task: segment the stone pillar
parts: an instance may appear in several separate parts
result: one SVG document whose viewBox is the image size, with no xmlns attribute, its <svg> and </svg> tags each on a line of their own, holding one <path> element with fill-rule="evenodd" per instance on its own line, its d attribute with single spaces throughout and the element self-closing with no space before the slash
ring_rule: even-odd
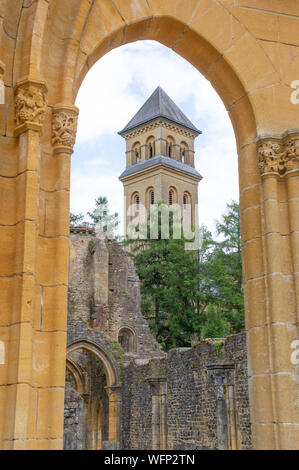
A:
<svg viewBox="0 0 299 470">
<path fill-rule="evenodd" d="M 92 327 L 100 328 L 102 332 L 107 332 L 108 326 L 108 315 L 109 307 L 108 303 L 109 285 L 109 254 L 105 240 L 101 238 L 97 238 L 96 242 L 95 251 L 93 257 L 93 264 L 94 268 L 93 283 L 94 284 L 93 291 L 94 291 Z"/>
<path fill-rule="evenodd" d="M 147 158 L 147 150 L 148 152 L 147 146 L 148 145 L 145 144 L 141 145 L 140 149 L 141 155 L 141 160 L 142 162 L 146 160 Z"/>
<path fill-rule="evenodd" d="M 297 235 L 298 219 L 298 187 L 297 170 L 299 166 L 298 132 L 290 132 L 281 137 L 266 137 L 259 140 L 257 145 L 262 183 L 261 202 L 263 259 L 259 260 L 265 274 L 259 281 L 259 290 L 255 290 L 255 308 L 260 308 L 259 292 L 261 288 L 266 293 L 263 305 L 265 316 L 259 316 L 252 310 L 248 314 L 249 384 L 254 449 L 298 449 L 299 436 L 298 379 L 295 368 L 290 359 L 292 342 L 298 338 L 298 259 L 299 247 Z M 245 246 L 246 276 L 248 279 L 248 268 L 257 254 Z M 252 305 L 254 292 L 250 292 L 249 299 Z M 256 242 L 251 240 L 252 248 Z"/>
<path fill-rule="evenodd" d="M 167 450 L 167 432 L 168 434 L 167 427 L 167 377 L 149 377 L 148 380 L 152 389 L 153 393 L 152 398 L 152 450 Z"/>
<path fill-rule="evenodd" d="M 211 367 L 210 373 L 212 377 L 214 382 L 216 401 L 216 411 L 217 433 L 217 450 L 228 450 L 227 427 L 227 419 L 225 397 L 224 391 L 225 375 L 224 370 L 219 366 L 215 366 L 215 368 Z"/>
<path fill-rule="evenodd" d="M 113 386 L 108 386 L 104 388 L 107 392 L 109 401 L 109 441 L 114 448 L 119 449 L 121 442 L 121 423 L 120 419 L 121 415 L 121 387 L 117 385 Z"/>
<path fill-rule="evenodd" d="M 162 154 L 163 150 L 162 145 L 163 147 L 163 141 L 161 137 L 160 137 L 155 140 L 155 151 L 154 156 L 164 155 Z"/>
<path fill-rule="evenodd" d="M 180 162 L 181 162 L 181 149 L 180 145 L 176 144 L 175 143 L 172 147 L 172 158 Z"/>
<path fill-rule="evenodd" d="M 4 315 L 4 326 L 1 330 L 7 358 L 7 366 L 1 366 L 0 375 L 0 403 L 0 420 L 3 424 L 0 430 L 0 447 L 4 449 L 32 449 L 32 440 L 38 437 L 43 426 L 39 418 L 38 409 L 44 406 L 44 401 L 49 394 L 46 390 L 45 375 L 49 370 L 51 351 L 46 337 L 38 338 L 35 314 L 36 272 L 37 253 L 39 175 L 40 149 L 40 135 L 43 125 L 47 104 L 47 86 L 45 82 L 36 77 L 30 76 L 19 81 L 14 88 L 15 98 L 15 136 L 19 138 L 19 152 L 17 176 L 9 181 L 7 188 L 7 204 L 12 200 L 10 190 L 14 190 L 13 206 L 6 208 L 16 217 L 11 225 L 2 228 L 7 252 L 2 265 L 2 275 L 6 276 L 6 287 L 14 299 L 11 314 L 7 318 L 7 312 L 3 311 L 1 321 Z M 59 410 L 62 414 L 61 421 L 63 421 L 63 406 Z M 53 413 L 56 405 L 52 403 L 53 409 Z"/>
<path fill-rule="evenodd" d="M 238 450 L 238 433 L 236 417 L 236 412 L 234 392 L 234 370 L 232 364 L 213 364 L 208 367 L 209 372 L 213 379 L 215 388 L 216 404 L 217 439 L 218 444 L 217 447 L 218 450 Z"/>
<path fill-rule="evenodd" d="M 235 397 L 234 394 L 234 385 L 228 383 L 227 388 L 227 406 L 228 426 L 229 446 L 231 450 L 237 450 L 238 448 L 238 431 L 236 417 Z"/>
</svg>

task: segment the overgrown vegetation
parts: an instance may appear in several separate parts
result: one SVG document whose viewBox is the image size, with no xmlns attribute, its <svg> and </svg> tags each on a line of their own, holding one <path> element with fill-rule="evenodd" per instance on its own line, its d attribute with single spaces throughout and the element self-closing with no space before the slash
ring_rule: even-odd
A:
<svg viewBox="0 0 299 470">
<path fill-rule="evenodd" d="M 202 226 L 202 245 L 199 251 L 185 251 L 185 239 L 173 239 L 170 232 L 170 238 L 166 240 L 161 238 L 161 225 L 159 221 L 158 239 L 132 240 L 127 241 L 131 246 L 131 255 L 133 256 L 136 269 L 141 281 L 142 307 L 142 313 L 148 321 L 153 334 L 166 350 L 176 347 L 192 346 L 196 338 L 219 338 L 242 331 L 244 327 L 244 304 L 242 288 L 242 273 L 239 205 L 235 202 L 231 202 L 221 220 L 216 224 L 217 238 L 213 238 L 212 233 Z"/>
</svg>

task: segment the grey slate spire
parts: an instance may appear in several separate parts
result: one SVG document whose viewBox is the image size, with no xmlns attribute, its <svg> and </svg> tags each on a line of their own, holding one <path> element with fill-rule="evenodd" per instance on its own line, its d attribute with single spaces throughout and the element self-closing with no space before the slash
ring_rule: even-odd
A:
<svg viewBox="0 0 299 470">
<path fill-rule="evenodd" d="M 131 120 L 119 134 L 122 135 L 134 128 L 160 117 L 165 118 L 175 123 L 183 126 L 193 131 L 198 134 L 201 134 L 201 131 L 197 129 L 160 86 L 159 86 Z"/>
</svg>

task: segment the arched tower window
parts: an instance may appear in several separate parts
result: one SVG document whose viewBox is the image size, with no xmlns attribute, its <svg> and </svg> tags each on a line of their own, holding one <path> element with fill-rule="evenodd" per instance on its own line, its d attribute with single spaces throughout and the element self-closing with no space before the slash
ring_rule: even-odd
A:
<svg viewBox="0 0 299 470">
<path fill-rule="evenodd" d="M 148 158 L 153 158 L 155 155 L 155 148 L 154 137 L 152 136 L 150 136 L 147 140 L 146 142 L 148 150 Z"/>
<path fill-rule="evenodd" d="M 152 206 L 155 202 L 155 197 L 154 192 L 152 189 L 150 192 L 150 204 L 152 204 Z"/>
<path fill-rule="evenodd" d="M 168 136 L 167 139 L 167 156 L 171 158 L 175 155 L 173 155 L 174 151 L 174 146 L 175 142 L 172 136 Z"/>
<path fill-rule="evenodd" d="M 155 202 L 155 191 L 154 187 L 151 186 L 146 189 L 145 196 L 146 206 L 148 210 L 152 204 L 153 205 Z"/>
<path fill-rule="evenodd" d="M 139 210 L 140 206 L 140 197 L 138 192 L 136 192 L 132 194 L 131 199 L 131 204 L 134 205 L 136 210 Z"/>
<path fill-rule="evenodd" d="M 188 146 L 186 142 L 181 142 L 180 148 L 181 154 L 181 159 L 182 163 L 186 163 L 187 161 L 187 156 Z"/>
<path fill-rule="evenodd" d="M 183 196 L 183 202 L 184 208 L 187 208 L 187 205 L 190 204 L 191 204 L 191 197 L 189 193 L 187 192 L 185 192 Z"/>
<path fill-rule="evenodd" d="M 141 161 L 140 154 L 141 156 L 140 149 L 140 142 L 137 142 L 133 145 L 132 150 L 132 165 L 137 164 Z"/>
<path fill-rule="evenodd" d="M 171 186 L 170 188 L 169 186 L 168 197 L 168 202 L 169 206 L 173 206 L 172 205 L 177 203 L 177 191 L 175 187 Z"/>
<path fill-rule="evenodd" d="M 149 157 L 152 158 L 153 156 L 153 146 L 151 142 L 149 145 Z"/>
</svg>

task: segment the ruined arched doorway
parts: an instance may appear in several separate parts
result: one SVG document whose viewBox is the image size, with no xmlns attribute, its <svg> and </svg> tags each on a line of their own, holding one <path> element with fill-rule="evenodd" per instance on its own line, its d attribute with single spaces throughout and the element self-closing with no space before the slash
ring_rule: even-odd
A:
<svg viewBox="0 0 299 470">
<path fill-rule="evenodd" d="M 290 83 L 299 77 L 299 66 L 295 51 L 298 10 L 294 2 L 286 1 L 286 7 L 273 8 L 272 2 L 265 0 L 263 10 L 256 6 L 254 12 L 222 1 L 173 0 L 166 2 L 155 0 L 114 1 L 40 0 L 29 4 L 5 2 L 1 7 L 5 26 L 0 35 L 1 52 L 0 75 L 6 85 L 7 109 L 1 129 L 1 153 L 4 162 L 1 166 L 1 187 L 5 196 L 1 210 L 1 245 L 5 250 L 1 271 L 2 338 L 8 345 L 9 364 L 3 365 L 1 407 L 6 414 L 9 402 L 11 426 L 3 428 L 1 437 L 4 448 L 62 448 L 68 249 L 69 164 L 75 139 L 77 110 L 74 103 L 79 86 L 91 65 L 112 48 L 139 39 L 154 39 L 172 48 L 188 60 L 209 79 L 225 103 L 233 123 L 238 147 L 239 161 L 245 295 L 248 337 L 250 388 L 254 442 L 256 448 L 298 448 L 299 420 L 297 402 L 297 380 L 295 366 L 290 360 L 290 344 L 298 335 L 299 290 L 298 227 L 297 206 L 299 198 L 298 171 L 298 129 L 293 129 L 298 117 L 298 109 L 292 101 Z M 18 398 L 21 394 L 26 397 L 27 408 Z"/>
<path fill-rule="evenodd" d="M 64 450 L 98 450 L 104 448 L 108 444 L 118 447 L 120 439 L 120 405 L 121 401 L 118 371 L 113 359 L 103 347 L 89 341 L 84 340 L 71 343 L 67 349 L 65 398 L 64 411 Z"/>
</svg>

